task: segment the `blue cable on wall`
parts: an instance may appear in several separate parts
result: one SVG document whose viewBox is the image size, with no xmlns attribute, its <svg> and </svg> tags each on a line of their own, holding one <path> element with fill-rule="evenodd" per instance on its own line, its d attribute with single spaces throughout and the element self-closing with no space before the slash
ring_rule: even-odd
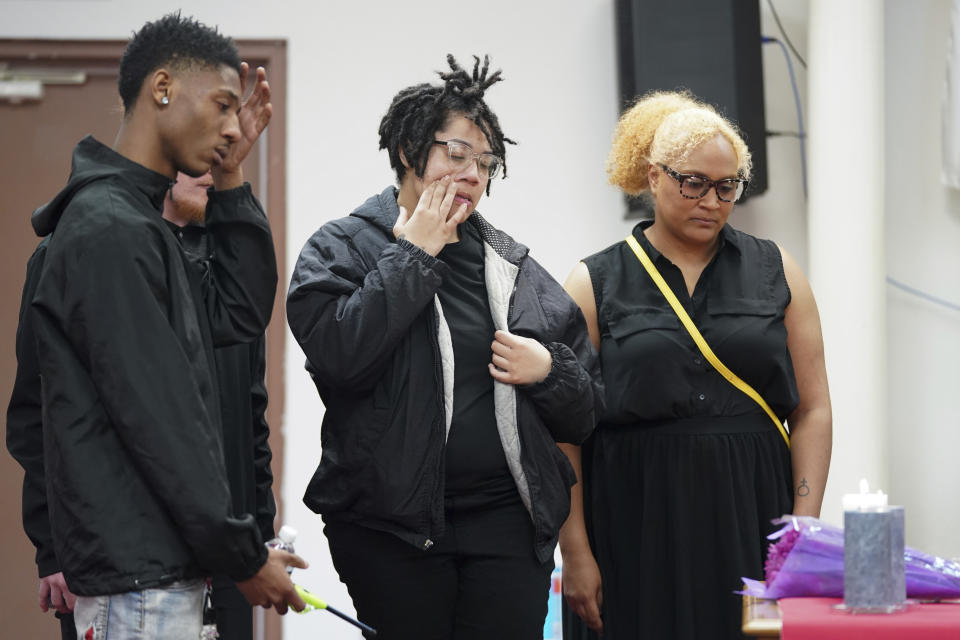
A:
<svg viewBox="0 0 960 640">
<path fill-rule="evenodd" d="M 805 142 L 806 134 L 805 134 L 801 103 L 797 84 L 791 59 L 783 42 L 774 37 L 766 36 L 762 36 L 762 41 L 764 44 L 771 43 L 775 43 L 779 45 L 785 58 L 788 68 L 794 97 L 798 123 L 798 139 L 800 152 L 802 179 L 802 187 L 805 201 L 807 198 L 807 170 L 806 165 Z"/>
<path fill-rule="evenodd" d="M 887 276 L 886 281 L 891 285 L 920 298 L 954 311 L 960 311 L 960 305 L 927 293 L 919 289 L 912 287 Z"/>
</svg>

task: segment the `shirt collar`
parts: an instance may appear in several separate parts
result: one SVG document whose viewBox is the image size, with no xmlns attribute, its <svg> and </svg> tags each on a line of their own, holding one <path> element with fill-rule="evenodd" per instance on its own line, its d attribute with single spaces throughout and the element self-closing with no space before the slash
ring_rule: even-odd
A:
<svg viewBox="0 0 960 640">
<path fill-rule="evenodd" d="M 74 170 L 78 168 L 78 155 L 89 159 L 83 166 L 88 166 L 93 161 L 108 167 L 119 173 L 137 190 L 144 194 L 158 211 L 162 211 L 163 201 L 173 182 L 169 177 L 152 170 L 124 156 L 89 135 L 79 142 L 75 151 Z"/>
<path fill-rule="evenodd" d="M 639 221 L 633 228 L 632 233 L 650 257 L 652 261 L 663 260 L 667 260 L 649 241 L 643 232 L 654 223 L 653 218 Z M 740 241 L 734 229 L 728 224 L 724 224 L 720 231 L 719 236 L 720 243 L 717 252 L 718 254 L 725 250 L 728 246 L 737 253 L 741 253 Z"/>
<path fill-rule="evenodd" d="M 174 235 L 177 237 L 183 249 L 188 253 L 201 257 L 205 255 L 206 251 L 206 231 L 204 226 L 191 223 L 181 226 L 163 217 L 163 221 Z"/>
</svg>

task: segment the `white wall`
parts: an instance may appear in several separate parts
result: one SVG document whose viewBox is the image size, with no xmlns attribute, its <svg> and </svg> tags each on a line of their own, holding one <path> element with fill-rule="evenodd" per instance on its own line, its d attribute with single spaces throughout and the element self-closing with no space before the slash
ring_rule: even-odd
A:
<svg viewBox="0 0 960 640">
<path fill-rule="evenodd" d="M 954 303 L 960 303 L 960 192 L 945 186 L 940 182 L 941 126 L 951 2 L 947 0 L 928 1 L 888 0 L 886 4 L 886 225 L 888 274 L 897 280 Z M 960 415 L 956 405 L 960 383 L 960 314 L 889 286 L 887 296 L 889 474 L 891 500 L 906 507 L 907 543 L 949 557 L 960 557 L 960 500 L 956 497 L 960 484 Z M 856 159 L 849 154 L 838 158 L 839 165 Z"/>
<path fill-rule="evenodd" d="M 423 0 L 372 3 L 278 2 L 265 11 L 263 3 L 239 0 L 228 5 L 210 0 L 197 0 L 185 11 L 235 37 L 284 38 L 289 42 L 288 113 L 288 274 L 305 239 L 325 221 L 347 214 L 359 201 L 393 181 L 386 155 L 377 152 L 377 124 L 397 88 L 431 79 L 449 51 L 465 62 L 472 53 L 489 52 L 506 79 L 487 94 L 507 134 L 521 143 L 509 151 L 510 178 L 494 185 L 493 197 L 479 207 L 487 217 L 523 241 L 557 278 L 563 279 L 576 260 L 623 237 L 631 225 L 621 221 L 623 206 L 617 191 L 607 186 L 603 168 L 618 103 L 612 0 L 491 0 L 475 5 Z M 916 3 L 888 1 L 888 157 L 889 265 L 895 276 L 955 300 L 960 299 L 958 244 L 960 233 L 960 196 L 947 193 L 936 180 L 939 102 L 947 1 Z M 937 504 L 954 505 L 959 471 L 945 469 L 958 448 L 958 420 L 948 403 L 957 385 L 958 327 L 956 316 L 891 292 L 889 321 L 890 355 L 891 493 L 894 501 L 907 505 L 910 542 L 940 553 L 958 555 L 956 508 L 950 526 L 941 529 Z M 350 611 L 348 596 L 330 567 L 319 518 L 301 505 L 302 492 L 319 458 L 319 426 L 323 408 L 302 366 L 303 357 L 293 338 L 288 340 L 285 488 L 286 521 L 301 530 L 297 549 L 313 563 L 299 580 L 336 606 Z M 180 5 L 99 0 L 0 0 L 0 37 L 63 38 L 125 38 L 142 23 Z M 738 208 L 730 222 L 748 231 L 778 240 L 804 266 L 807 253 L 805 216 L 796 139 L 775 137 L 768 145 L 771 190 Z M 768 129 L 796 131 L 795 111 L 782 52 L 767 44 L 764 53 Z M 287 637 L 357 638 L 350 628 L 327 614 L 286 617 Z M 794 44 L 804 53 L 806 38 L 806 4 L 797 0 L 778 0 L 777 7 Z M 763 2 L 763 33 L 780 36 Z M 837 153 L 837 170 L 856 159 L 856 153 Z M 856 451 L 838 451 L 832 464 L 840 465 Z M 805 96 L 803 70 L 796 69 Z"/>
</svg>

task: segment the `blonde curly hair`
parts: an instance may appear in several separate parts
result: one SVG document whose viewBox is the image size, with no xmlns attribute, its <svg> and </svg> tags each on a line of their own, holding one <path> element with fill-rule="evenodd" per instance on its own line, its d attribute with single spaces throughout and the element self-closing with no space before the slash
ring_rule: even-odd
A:
<svg viewBox="0 0 960 640">
<path fill-rule="evenodd" d="M 629 195 L 638 195 L 649 190 L 648 168 L 651 163 L 661 163 L 671 166 L 682 162 L 699 145 L 720 134 L 729 141 L 737 155 L 739 176 L 745 180 L 751 177 L 752 161 L 749 149 L 734 125 L 723 117 L 710 105 L 700 100 L 687 91 L 675 92 L 657 91 L 644 95 L 620 117 L 607 163 L 607 171 L 610 183 L 619 187 Z"/>
</svg>

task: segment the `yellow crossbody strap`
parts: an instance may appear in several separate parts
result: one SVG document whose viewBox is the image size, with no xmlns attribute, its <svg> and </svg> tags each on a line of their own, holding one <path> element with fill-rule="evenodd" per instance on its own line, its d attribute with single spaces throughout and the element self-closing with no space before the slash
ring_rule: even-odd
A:
<svg viewBox="0 0 960 640">
<path fill-rule="evenodd" d="M 738 389 L 755 401 L 766 413 L 776 425 L 788 447 L 790 446 L 789 436 L 784 426 L 773 411 L 758 393 L 749 385 L 726 367 L 713 352 L 694 324 L 691 319 L 635 237 L 631 234 L 627 236 L 626 241 L 658 287 L 704 356 L 719 373 Z"/>
</svg>

